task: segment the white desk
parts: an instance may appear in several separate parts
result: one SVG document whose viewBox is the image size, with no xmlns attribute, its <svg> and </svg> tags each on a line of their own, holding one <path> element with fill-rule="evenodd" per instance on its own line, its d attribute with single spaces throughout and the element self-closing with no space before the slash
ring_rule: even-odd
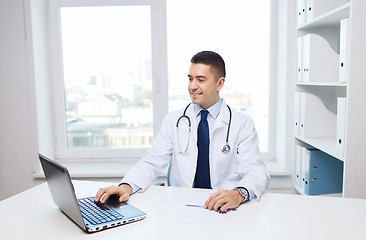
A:
<svg viewBox="0 0 366 240">
<path fill-rule="evenodd" d="M 81 229 L 58 210 L 51 197 L 47 184 L 42 184 L 38 186 L 0 202 L 0 240 L 17 239 L 136 239 L 190 239 L 279 239 L 366 239 L 366 200 L 322 197 L 313 197 L 270 193 L 264 194 L 258 202 L 254 201 L 241 205 L 238 210 L 240 214 L 223 219 L 200 223 L 185 223 L 162 201 L 170 196 L 198 191 L 194 189 L 161 187 L 152 186 L 143 193 L 139 193 L 132 196 L 129 202 L 149 215 L 142 221 L 91 234 L 84 233 Z M 98 188 L 107 184 L 105 183 L 95 182 L 73 181 L 78 197 L 93 196 Z"/>
</svg>

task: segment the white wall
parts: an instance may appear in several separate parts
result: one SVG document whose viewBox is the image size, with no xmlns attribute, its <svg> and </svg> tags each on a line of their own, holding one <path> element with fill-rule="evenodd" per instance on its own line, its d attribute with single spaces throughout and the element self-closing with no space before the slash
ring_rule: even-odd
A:
<svg viewBox="0 0 366 240">
<path fill-rule="evenodd" d="M 0 0 L 0 104 L 0 200 L 6 198 L 31 187 L 37 184 L 32 175 L 33 168 L 31 159 L 38 156 L 34 154 L 39 150 L 35 149 L 36 145 L 33 140 L 32 131 L 35 120 L 29 117 L 33 115 L 30 105 L 30 96 L 28 80 L 27 63 L 27 55 L 23 5 L 23 0 Z"/>
</svg>

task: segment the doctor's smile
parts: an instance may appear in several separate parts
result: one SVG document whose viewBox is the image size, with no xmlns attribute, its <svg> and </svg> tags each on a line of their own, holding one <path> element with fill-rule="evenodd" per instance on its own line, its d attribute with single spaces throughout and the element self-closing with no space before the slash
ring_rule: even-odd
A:
<svg viewBox="0 0 366 240">
<path fill-rule="evenodd" d="M 202 93 L 193 92 L 193 90 L 191 93 L 192 97 L 196 97 L 197 96 L 202 95 Z"/>
</svg>

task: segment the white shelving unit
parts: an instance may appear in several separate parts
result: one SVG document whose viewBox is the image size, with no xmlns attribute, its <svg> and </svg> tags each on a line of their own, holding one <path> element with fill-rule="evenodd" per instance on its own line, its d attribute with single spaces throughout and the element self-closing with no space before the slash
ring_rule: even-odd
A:
<svg viewBox="0 0 366 240">
<path fill-rule="evenodd" d="M 366 33 L 362 25 L 366 20 L 366 1 L 360 0 L 298 0 L 297 55 L 297 78 L 294 82 L 296 86 L 294 117 L 295 126 L 294 133 L 294 156 L 295 160 L 294 175 L 294 188 L 303 195 L 303 182 L 298 180 L 306 174 L 301 171 L 304 164 L 301 160 L 302 153 L 301 148 L 320 150 L 334 157 L 336 161 L 342 161 L 344 169 L 343 174 L 343 192 L 335 196 L 366 198 L 366 160 L 363 141 L 366 137 L 366 108 L 363 103 L 366 98 L 366 65 L 363 70 L 365 56 Z"/>
</svg>

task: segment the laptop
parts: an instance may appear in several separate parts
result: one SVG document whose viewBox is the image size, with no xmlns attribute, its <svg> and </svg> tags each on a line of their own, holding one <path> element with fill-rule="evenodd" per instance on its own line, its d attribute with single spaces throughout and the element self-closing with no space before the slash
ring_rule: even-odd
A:
<svg viewBox="0 0 366 240">
<path fill-rule="evenodd" d="M 118 197 L 110 196 L 105 204 L 95 203 L 94 201 L 94 197 L 90 197 L 78 199 L 76 197 L 73 185 L 67 168 L 49 159 L 41 154 L 39 154 L 40 161 L 53 199 L 55 203 L 65 215 L 71 219 L 75 223 L 86 232 L 95 232 L 109 228 L 123 225 L 141 220 L 145 218 L 147 214 L 127 203 L 120 203 Z"/>
</svg>

